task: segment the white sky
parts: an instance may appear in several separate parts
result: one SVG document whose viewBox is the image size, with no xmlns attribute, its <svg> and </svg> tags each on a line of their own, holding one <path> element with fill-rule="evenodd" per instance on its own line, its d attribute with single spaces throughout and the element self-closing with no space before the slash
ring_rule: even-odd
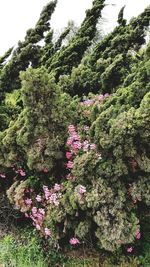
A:
<svg viewBox="0 0 150 267">
<path fill-rule="evenodd" d="M 43 6 L 47 4 L 50 0 L 0 0 L 0 34 L 1 38 L 0 43 L 0 55 L 2 55 L 7 49 L 16 44 L 19 40 L 23 40 L 26 30 L 34 26 L 38 19 Z M 56 29 L 61 29 L 67 25 L 68 20 L 73 20 L 79 25 L 83 19 L 85 15 L 85 10 L 91 7 L 92 3 L 92 0 L 58 0 L 58 2 L 55 13 L 53 14 L 52 21 L 51 25 Z M 108 20 L 104 24 L 106 31 L 110 30 L 114 27 L 117 16 L 120 9 L 123 5 L 126 5 L 125 13 L 125 17 L 129 19 L 130 18 L 137 15 L 144 10 L 144 8 L 150 5 L 150 0 L 106 0 L 107 5 L 103 12 L 103 17 Z"/>
</svg>

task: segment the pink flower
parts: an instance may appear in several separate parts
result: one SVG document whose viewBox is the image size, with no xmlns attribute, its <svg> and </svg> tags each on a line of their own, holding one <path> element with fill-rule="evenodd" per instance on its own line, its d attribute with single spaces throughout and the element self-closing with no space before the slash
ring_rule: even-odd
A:
<svg viewBox="0 0 150 267">
<path fill-rule="evenodd" d="M 25 176 L 27 174 L 22 170 L 21 169 L 19 173 L 21 176 Z"/>
<path fill-rule="evenodd" d="M 96 145 L 95 144 L 91 144 L 90 147 L 91 150 L 95 150 L 96 149 Z"/>
<path fill-rule="evenodd" d="M 37 214 L 37 209 L 38 208 L 34 207 L 32 209 L 32 214 L 35 215 Z"/>
<path fill-rule="evenodd" d="M 71 152 L 66 152 L 66 157 L 68 160 L 71 159 L 72 155 Z"/>
<path fill-rule="evenodd" d="M 97 98 L 100 102 L 101 101 L 105 98 L 104 97 L 101 93 L 101 95 L 98 95 Z"/>
<path fill-rule="evenodd" d="M 139 232 L 136 236 L 137 239 L 139 240 L 141 237 L 141 233 Z"/>
<path fill-rule="evenodd" d="M 128 249 L 127 247 L 127 252 L 130 253 L 133 251 L 133 247 L 129 247 Z"/>
<path fill-rule="evenodd" d="M 71 133 L 75 132 L 75 126 L 73 125 L 69 125 L 68 128 L 69 133 Z"/>
<path fill-rule="evenodd" d="M 37 202 L 41 202 L 42 201 L 42 197 L 39 195 L 37 195 L 36 198 Z"/>
<path fill-rule="evenodd" d="M 53 204 L 57 206 L 59 205 L 59 200 L 58 202 L 57 196 L 54 192 L 50 197 L 49 199 L 49 203 Z"/>
<path fill-rule="evenodd" d="M 45 195 L 46 200 L 48 200 L 48 199 L 51 194 L 47 186 L 43 186 L 43 190 Z"/>
<path fill-rule="evenodd" d="M 61 190 L 61 185 L 56 183 L 54 186 L 54 190 L 57 191 Z"/>
<path fill-rule="evenodd" d="M 37 230 L 41 230 L 41 226 L 38 224 L 35 225 Z"/>
<path fill-rule="evenodd" d="M 0 174 L 1 179 L 2 178 L 6 178 L 6 175 L 4 174 Z"/>
<path fill-rule="evenodd" d="M 48 168 L 44 168 L 43 171 L 45 173 L 49 172 L 48 171 Z"/>
<path fill-rule="evenodd" d="M 79 135 L 75 132 L 71 135 L 73 139 L 74 140 L 79 141 L 80 139 Z"/>
<path fill-rule="evenodd" d="M 83 143 L 83 151 L 86 152 L 87 152 L 90 145 L 88 141 L 86 139 Z"/>
<path fill-rule="evenodd" d="M 67 180 L 74 180 L 76 178 L 74 177 L 70 174 L 69 173 L 66 177 Z"/>
<path fill-rule="evenodd" d="M 73 148 L 76 149 L 81 149 L 82 145 L 80 142 L 74 142 L 73 144 Z"/>
<path fill-rule="evenodd" d="M 85 187 L 81 185 L 80 184 L 79 192 L 80 194 L 84 194 L 86 191 L 86 187 Z"/>
<path fill-rule="evenodd" d="M 45 215 L 45 210 L 41 208 L 40 207 L 39 212 L 43 215 Z"/>
<path fill-rule="evenodd" d="M 82 103 L 87 106 L 91 106 L 94 102 L 93 100 L 89 99 L 86 100 Z"/>
<path fill-rule="evenodd" d="M 76 238 L 71 238 L 69 242 L 72 246 L 73 245 L 80 244 L 80 241 Z"/>
<path fill-rule="evenodd" d="M 37 218 L 39 222 L 42 222 L 43 220 L 43 215 L 41 213 L 37 213 Z"/>
<path fill-rule="evenodd" d="M 51 236 L 51 231 L 47 228 L 45 228 L 44 231 L 46 236 Z"/>
<path fill-rule="evenodd" d="M 28 198 L 26 199 L 24 200 L 26 201 L 24 201 L 26 205 L 30 206 L 32 204 L 32 200 Z"/>
<path fill-rule="evenodd" d="M 137 237 L 135 238 L 139 240 L 141 238 L 141 234 L 139 228 L 136 232 L 135 236 Z"/>
<path fill-rule="evenodd" d="M 104 96 L 105 98 L 110 96 L 109 95 L 107 92 Z"/>
<path fill-rule="evenodd" d="M 73 167 L 73 162 L 72 161 L 68 161 L 68 164 L 67 162 L 66 166 L 68 169 L 72 169 Z"/>
<path fill-rule="evenodd" d="M 71 138 L 70 136 L 67 140 L 66 144 L 69 146 L 72 144 L 73 140 L 72 136 Z"/>
</svg>

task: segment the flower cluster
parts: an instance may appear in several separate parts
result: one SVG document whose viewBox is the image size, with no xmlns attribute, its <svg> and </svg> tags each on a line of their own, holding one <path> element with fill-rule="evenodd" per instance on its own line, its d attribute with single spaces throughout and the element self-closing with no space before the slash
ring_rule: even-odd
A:
<svg viewBox="0 0 150 267">
<path fill-rule="evenodd" d="M 24 203 L 28 208 L 28 212 L 25 213 L 25 216 L 33 221 L 33 224 L 37 230 L 41 232 L 43 236 L 47 237 L 46 238 L 51 236 L 52 234 L 50 230 L 50 229 L 47 228 L 45 222 L 47 207 L 49 205 L 59 206 L 59 201 L 61 197 L 60 189 L 61 190 L 62 189 L 62 185 L 57 183 L 52 187 L 54 188 L 49 189 L 48 186 L 43 185 L 43 191 L 41 194 L 37 194 L 34 198 L 32 193 L 32 197 L 28 197 L 24 199 Z M 26 192 L 29 193 L 29 189 L 27 189 Z"/>
<path fill-rule="evenodd" d="M 15 166 L 13 166 L 13 169 L 15 173 L 23 177 L 26 176 L 26 172 L 20 167 L 18 168 Z"/>
<path fill-rule="evenodd" d="M 103 95 L 102 94 L 94 96 L 92 99 L 87 99 L 87 98 L 82 101 L 84 102 L 80 102 L 82 103 L 80 104 L 88 107 L 91 106 L 97 102 L 97 101 L 100 102 L 104 101 L 108 96 L 109 98 L 109 94 L 107 93 Z"/>
<path fill-rule="evenodd" d="M 91 150 L 96 150 L 96 145 L 94 143 L 90 143 L 90 140 L 85 140 L 81 141 L 81 139 L 79 135 L 76 130 L 75 126 L 73 125 L 69 125 L 68 130 L 69 136 L 67 140 L 66 145 L 70 147 L 70 151 L 67 151 L 66 153 L 66 157 L 68 161 L 66 165 L 67 169 L 72 169 L 73 167 L 73 156 L 75 156 L 77 155 L 79 151 L 86 152 L 90 151 Z M 84 126 L 84 130 L 87 131 L 89 131 L 89 127 L 88 126 Z"/>
</svg>

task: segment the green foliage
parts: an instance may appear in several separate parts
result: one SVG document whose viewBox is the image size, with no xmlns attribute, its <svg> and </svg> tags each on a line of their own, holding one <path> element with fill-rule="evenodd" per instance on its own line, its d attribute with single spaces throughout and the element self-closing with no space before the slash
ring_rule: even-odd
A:
<svg viewBox="0 0 150 267">
<path fill-rule="evenodd" d="M 116 91 L 118 87 L 122 86 L 126 78 L 132 72 L 133 66 L 137 67 L 138 62 L 140 62 L 141 58 L 138 58 L 137 52 L 140 48 L 145 42 L 146 29 L 148 28 L 150 19 L 150 8 L 148 7 L 145 11 L 136 18 L 132 19 L 129 24 L 122 24 L 116 27 L 111 33 L 107 35 L 94 47 L 90 53 L 85 56 L 77 67 L 72 70 L 71 74 L 67 73 L 64 77 L 62 75 L 60 83 L 63 89 L 73 95 L 78 94 L 78 95 L 87 94 L 90 92 L 97 93 L 112 93 Z"/>
<path fill-rule="evenodd" d="M 143 236 L 146 225 L 142 220 L 149 214 L 150 200 L 150 62 L 149 56 L 150 44 L 145 45 L 145 37 L 150 21 L 150 7 L 127 24 L 123 17 L 124 6 L 120 11 L 118 17 L 118 26 L 92 49 L 87 50 L 91 45 L 96 34 L 96 26 L 104 6 L 104 0 L 94 0 L 92 8 L 86 12 L 86 17 L 75 35 L 69 40 L 68 44 L 63 46 L 63 42 L 71 30 L 70 24 L 54 43 L 53 38 L 53 31 L 50 27 L 49 20 L 55 8 L 57 1 L 52 1 L 44 8 L 34 29 L 28 29 L 24 42 L 20 42 L 16 50 L 10 49 L 0 60 L 0 90 L 1 94 L 0 117 L 1 121 L 0 132 L 0 178 L 1 188 L 7 188 L 7 195 L 12 205 L 23 213 L 31 220 L 41 236 L 46 238 L 46 244 L 51 250 L 49 254 L 51 266 L 55 266 L 55 262 L 62 263 L 56 252 L 56 248 L 74 245 L 78 248 L 83 246 L 94 245 L 99 249 L 105 250 L 115 254 L 125 252 L 133 253 L 140 248 L 142 243 L 139 239 Z M 40 248 L 36 240 L 31 238 L 28 245 L 29 249 L 28 254 L 26 244 L 22 246 L 9 236 L 1 242 L 0 260 L 7 266 L 24 266 L 28 265 L 47 266 L 42 254 L 38 254 L 41 258 L 34 259 Z M 104 266 L 138 266 L 137 258 L 130 258 L 126 260 L 122 257 L 122 262 L 118 260 L 104 262 Z M 148 242 L 144 242 L 143 256 L 139 258 L 143 264 L 149 262 L 148 252 L 149 248 Z M 65 266 L 82 265 L 83 261 L 70 259 Z M 41 48 L 38 43 L 42 39 L 46 42 Z M 98 91 L 106 95 L 97 95 Z M 12 52 L 11 59 L 6 62 Z M 67 140 L 67 130 L 70 136 Z M 77 244 L 71 244 L 72 239 Z M 84 266 L 88 265 L 84 259 Z"/>
<path fill-rule="evenodd" d="M 74 38 L 72 39 L 66 47 L 64 47 L 57 53 L 52 57 L 51 62 L 48 69 L 53 72 L 57 80 L 58 80 L 59 76 L 65 74 L 70 74 L 72 68 L 77 66 L 80 62 L 84 54 L 84 53 L 91 44 L 96 32 L 96 27 L 98 20 L 101 15 L 101 12 L 104 6 L 104 0 L 94 0 L 92 8 L 86 12 L 86 16 Z"/>
<path fill-rule="evenodd" d="M 57 1 L 54 0 L 47 4 L 43 9 L 40 15 L 40 17 L 37 23 L 36 24 L 34 29 L 29 29 L 26 34 L 25 39 L 24 41 L 18 43 L 18 47 L 13 51 L 10 59 L 7 64 L 5 64 L 1 70 L 0 75 L 0 92 L 2 95 L 15 89 L 21 88 L 20 87 L 20 85 L 19 72 L 27 69 L 30 64 L 34 67 L 38 67 L 41 55 L 41 48 L 38 44 L 38 42 L 44 38 L 44 33 L 50 30 L 50 25 L 49 21 L 51 17 L 51 16 L 54 11 Z M 13 49 L 9 50 L 7 54 L 2 57 L 2 59 L 5 59 L 9 55 L 12 50 Z"/>
<path fill-rule="evenodd" d="M 3 267 L 10 267 L 8 266 L 15 267 L 28 267 L 26 266 L 32 267 L 30 266 L 37 267 L 46 267 L 48 266 L 46 262 L 45 258 L 40 246 L 38 238 L 36 236 L 34 237 L 27 233 L 24 233 L 20 238 L 20 240 L 18 240 L 11 235 L 9 235 L 0 240 L 0 265 L 1 263 Z"/>
<path fill-rule="evenodd" d="M 9 167 L 14 164 L 19 160 L 24 162 L 29 168 L 38 171 L 42 171 L 45 167 L 49 171 L 55 168 L 57 162 L 62 160 L 63 155 L 62 146 L 64 145 L 67 126 L 72 115 L 71 108 L 71 98 L 64 93 L 62 93 L 60 89 L 49 76 L 44 68 L 35 70 L 31 68 L 28 71 L 21 74 L 22 84 L 22 93 L 23 109 L 16 120 L 11 122 L 10 126 L 1 136 L 1 166 Z"/>
</svg>

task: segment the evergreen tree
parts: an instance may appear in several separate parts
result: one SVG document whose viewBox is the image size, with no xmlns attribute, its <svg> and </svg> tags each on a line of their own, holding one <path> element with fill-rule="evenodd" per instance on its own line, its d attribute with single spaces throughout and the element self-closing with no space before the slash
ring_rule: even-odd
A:
<svg viewBox="0 0 150 267">
<path fill-rule="evenodd" d="M 51 1 L 48 5 L 44 7 L 39 19 L 35 26 L 35 28 L 27 31 L 24 41 L 18 43 L 18 47 L 13 51 L 11 58 L 7 64 L 5 65 L 1 71 L 0 76 L 0 88 L 1 98 L 5 92 L 9 92 L 13 90 L 14 89 L 18 89 L 20 86 L 19 72 L 26 69 L 30 64 L 34 67 L 38 67 L 39 66 L 39 62 L 41 55 L 41 48 L 38 44 L 38 42 L 44 38 L 44 33 L 50 30 L 50 26 L 49 21 L 54 10 L 57 2 L 56 0 L 52 1 Z"/>
<path fill-rule="evenodd" d="M 74 38 L 72 39 L 66 47 L 64 47 L 57 53 L 52 57 L 50 66 L 49 67 L 49 72 L 53 72 L 56 78 L 56 80 L 58 80 L 60 75 L 65 74 L 69 74 L 71 71 L 73 67 L 77 66 L 80 62 L 84 54 L 84 53 L 91 44 L 96 32 L 96 27 L 98 20 L 101 15 L 101 12 L 104 6 L 104 0 L 94 0 L 93 3 L 93 7 L 89 10 L 86 13 L 86 17 L 81 25 L 81 26 Z"/>
<path fill-rule="evenodd" d="M 145 11 L 136 18 L 132 19 L 129 24 L 125 25 L 120 25 L 116 27 L 113 31 L 102 39 L 91 52 L 83 59 L 81 63 L 78 67 L 73 69 L 70 75 L 62 76 L 60 83 L 63 89 L 73 95 L 78 94 L 78 95 L 87 94 L 90 92 L 96 93 L 98 92 L 105 93 L 109 93 L 114 92 L 117 88 L 123 84 L 125 78 L 131 71 L 133 64 L 137 62 L 139 58 L 134 55 L 139 51 L 140 48 L 145 42 L 146 29 L 148 29 L 150 21 L 150 6 Z"/>
</svg>

